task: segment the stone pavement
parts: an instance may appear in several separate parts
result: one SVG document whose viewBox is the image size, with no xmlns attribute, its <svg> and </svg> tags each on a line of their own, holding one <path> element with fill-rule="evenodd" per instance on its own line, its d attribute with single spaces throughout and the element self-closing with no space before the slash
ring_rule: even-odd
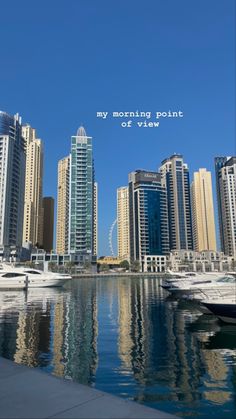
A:
<svg viewBox="0 0 236 419">
<path fill-rule="evenodd" d="M 176 416 L 153 409 L 134 402 L 131 402 L 74 382 L 52 376 L 39 370 L 20 365 L 6 359 L 0 358 L 0 419 L 26 419 L 30 418 L 35 419 L 51 418 L 78 419 L 124 419 L 128 418 L 145 419 L 176 419 Z"/>
</svg>

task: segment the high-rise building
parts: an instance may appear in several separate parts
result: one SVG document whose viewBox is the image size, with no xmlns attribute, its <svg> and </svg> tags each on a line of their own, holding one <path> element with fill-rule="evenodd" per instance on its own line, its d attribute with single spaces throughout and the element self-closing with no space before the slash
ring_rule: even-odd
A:
<svg viewBox="0 0 236 419">
<path fill-rule="evenodd" d="M 215 227 L 214 210 L 213 201 L 212 184 L 211 173 L 202 167 L 199 171 L 194 173 L 194 177 L 191 186 L 192 214 L 193 238 L 194 250 L 197 251 L 209 250 L 216 251 L 216 240 Z"/>
<path fill-rule="evenodd" d="M 117 189 L 117 229 L 118 251 L 118 255 L 119 259 L 126 260 L 130 261 L 130 239 L 129 234 L 130 236 L 129 227 L 129 187 L 121 187 Z"/>
<path fill-rule="evenodd" d="M 226 255 L 236 257 L 236 157 L 231 157 L 229 158 L 216 158 L 215 161 L 217 169 L 216 174 L 218 197 L 219 219 L 221 235 L 221 246 L 223 251 Z M 219 159 L 225 159 L 223 163 L 221 169 L 219 166 Z"/>
<path fill-rule="evenodd" d="M 218 218 L 220 238 L 220 248 L 223 253 L 225 248 L 224 240 L 223 221 L 223 212 L 221 203 L 220 186 L 221 173 L 221 169 L 230 157 L 222 156 L 218 157 L 215 157 L 214 162 L 215 160 L 215 168 L 216 186 L 217 200 L 218 214 Z"/>
<path fill-rule="evenodd" d="M 170 250 L 179 250 L 181 249 L 192 250 L 193 248 L 192 225 L 191 214 L 190 189 L 189 172 L 187 164 L 183 162 L 183 155 L 175 154 L 169 158 L 165 159 L 162 163 L 160 170 L 163 186 L 167 189 L 168 210 L 170 245 Z"/>
<path fill-rule="evenodd" d="M 26 164 L 25 187 L 24 213 L 23 234 L 23 242 L 31 242 L 33 246 L 37 244 L 40 248 L 43 243 L 43 216 L 42 193 L 43 171 L 43 145 L 41 140 L 37 138 L 36 131 L 29 125 L 22 126 L 22 134 L 25 140 L 26 148 Z"/>
<path fill-rule="evenodd" d="M 22 243 L 23 231 L 24 202 L 25 186 L 25 141 L 22 135 L 22 130 L 21 119 L 18 114 L 12 116 L 4 112 L 0 111 L 0 246 L 17 246 L 21 247 Z"/>
<path fill-rule="evenodd" d="M 44 219 L 43 222 L 44 227 L 43 234 L 43 248 L 46 252 L 50 252 L 53 248 L 53 242 L 54 222 L 54 198 L 50 197 L 44 197 L 43 200 Z"/>
<path fill-rule="evenodd" d="M 56 245 L 57 253 L 62 254 L 67 253 L 69 248 L 69 211 L 70 177 L 70 155 L 60 160 L 58 164 L 58 179 L 57 202 L 57 218 L 56 241 Z"/>
<path fill-rule="evenodd" d="M 94 224 L 93 243 L 93 254 L 97 256 L 98 254 L 98 183 L 96 182 L 94 182 L 94 212 L 93 216 Z"/>
<path fill-rule="evenodd" d="M 70 183 L 70 215 L 69 238 L 69 252 L 84 255 L 94 255 L 95 251 L 94 246 L 94 170 L 92 144 L 92 138 L 87 136 L 84 128 L 80 127 L 77 132 L 77 136 L 72 136 L 71 141 L 71 160 Z"/>
<path fill-rule="evenodd" d="M 138 170 L 129 174 L 129 206 L 130 240 L 130 257 L 131 261 L 138 260 L 141 264 L 143 270 L 144 259 L 146 255 L 165 255 L 169 253 L 169 239 L 168 224 L 167 201 L 166 191 L 161 182 L 161 175 L 156 172 L 149 172 L 141 170 Z"/>
</svg>

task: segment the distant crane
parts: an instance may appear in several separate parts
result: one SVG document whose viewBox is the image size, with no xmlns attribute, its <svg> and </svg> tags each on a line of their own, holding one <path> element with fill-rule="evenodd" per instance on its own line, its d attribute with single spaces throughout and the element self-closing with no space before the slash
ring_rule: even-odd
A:
<svg viewBox="0 0 236 419">
<path fill-rule="evenodd" d="M 114 257 L 115 256 L 113 246 L 113 233 L 114 227 L 115 227 L 117 223 L 117 219 L 115 219 L 111 226 L 109 233 L 109 246 L 111 253 L 111 255 Z"/>
</svg>

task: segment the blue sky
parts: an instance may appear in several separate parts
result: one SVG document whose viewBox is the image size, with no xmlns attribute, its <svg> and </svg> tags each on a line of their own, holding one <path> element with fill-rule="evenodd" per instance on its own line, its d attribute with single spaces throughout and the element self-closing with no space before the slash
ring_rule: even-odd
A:
<svg viewBox="0 0 236 419">
<path fill-rule="evenodd" d="M 156 170 L 164 158 L 175 152 L 182 153 L 192 172 L 203 166 L 213 171 L 213 159 L 215 155 L 235 155 L 235 0 L 177 0 L 116 1 L 106 0 L 56 0 L 33 2 L 28 0 L 14 1 L 1 3 L 1 26 L 0 109 L 12 113 L 19 112 L 24 120 L 36 128 L 45 145 L 45 163 L 44 194 L 56 197 L 57 171 L 57 161 L 69 153 L 71 135 L 75 134 L 78 126 L 82 123 L 85 127 L 88 135 L 93 136 L 96 177 L 99 184 L 99 254 L 108 254 L 108 234 L 110 226 L 116 216 L 116 188 L 127 184 L 128 173 L 138 168 Z M 184 112 L 184 118 L 163 120 L 158 128 L 122 128 L 117 120 L 110 118 L 103 120 L 96 118 L 96 111 L 137 111 L 159 111 L 180 110 Z"/>
</svg>

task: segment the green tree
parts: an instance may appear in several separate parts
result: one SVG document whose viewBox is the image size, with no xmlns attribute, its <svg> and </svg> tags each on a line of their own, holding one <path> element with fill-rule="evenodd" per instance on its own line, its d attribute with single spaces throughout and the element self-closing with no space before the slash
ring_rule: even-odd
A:
<svg viewBox="0 0 236 419">
<path fill-rule="evenodd" d="M 232 270 L 235 271 L 236 269 L 236 260 L 234 259 L 233 258 L 231 265 Z"/>
<path fill-rule="evenodd" d="M 109 271 L 109 265 L 105 263 L 104 263 L 100 265 L 100 272 L 105 272 Z"/>
<path fill-rule="evenodd" d="M 120 262 L 120 267 L 126 269 L 124 270 L 129 270 L 130 266 L 128 261 L 126 260 L 124 260 Z"/>
<path fill-rule="evenodd" d="M 26 266 L 30 268 L 36 268 L 36 266 L 34 262 L 30 261 L 26 261 L 25 263 L 25 267 Z"/>
<path fill-rule="evenodd" d="M 51 271 L 56 272 L 58 267 L 58 265 L 54 262 L 50 261 L 48 264 L 48 269 Z"/>
<path fill-rule="evenodd" d="M 132 262 L 131 265 L 131 271 L 134 272 L 140 272 L 140 262 L 137 260 L 136 260 Z"/>
<path fill-rule="evenodd" d="M 75 263 L 71 261 L 67 261 L 69 262 L 66 262 L 65 266 L 67 271 L 70 273 L 71 273 L 73 268 L 74 268 L 75 264 Z"/>
<path fill-rule="evenodd" d="M 92 266 L 90 261 L 85 261 L 83 266 L 85 270 L 91 270 L 91 266 Z"/>
</svg>

